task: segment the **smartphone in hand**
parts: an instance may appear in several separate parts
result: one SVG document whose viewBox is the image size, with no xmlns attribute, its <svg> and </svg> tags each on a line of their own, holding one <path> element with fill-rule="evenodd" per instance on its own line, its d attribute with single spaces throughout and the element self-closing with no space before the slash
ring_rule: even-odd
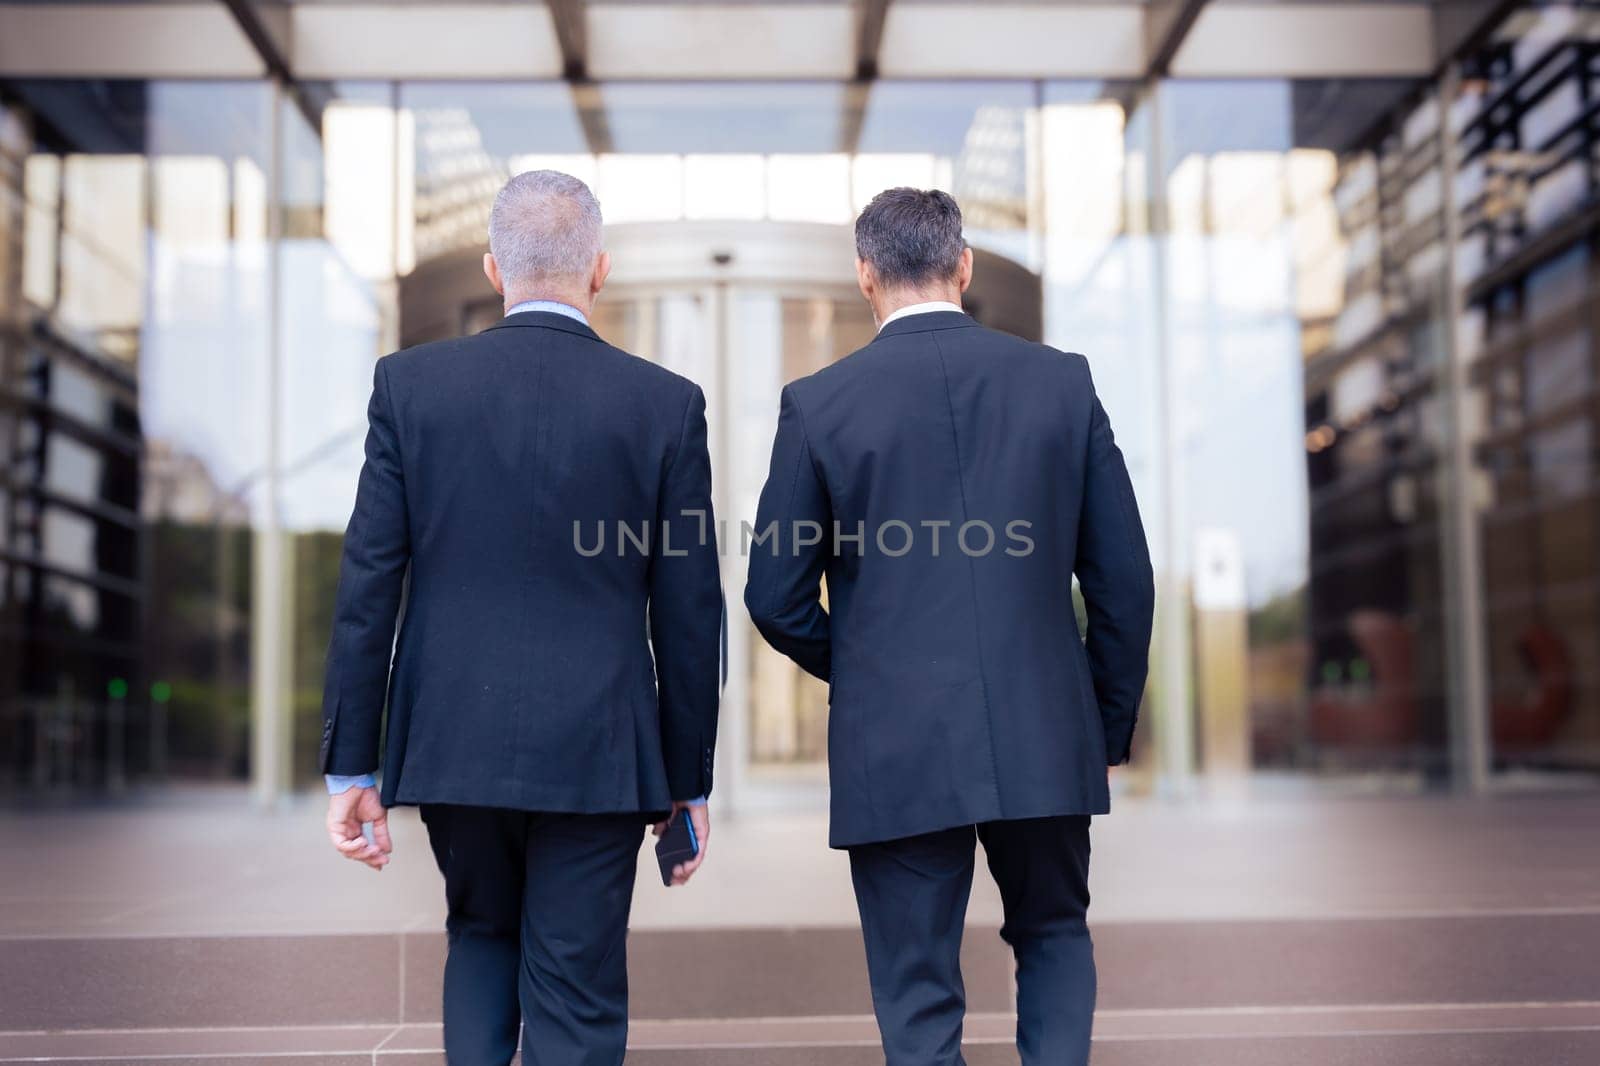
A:
<svg viewBox="0 0 1600 1066">
<path fill-rule="evenodd" d="M 680 810 L 673 814 L 665 830 L 658 839 L 655 848 L 664 886 L 671 886 L 673 882 L 673 871 L 676 866 L 691 861 L 698 855 L 700 846 L 687 812 Z"/>
</svg>

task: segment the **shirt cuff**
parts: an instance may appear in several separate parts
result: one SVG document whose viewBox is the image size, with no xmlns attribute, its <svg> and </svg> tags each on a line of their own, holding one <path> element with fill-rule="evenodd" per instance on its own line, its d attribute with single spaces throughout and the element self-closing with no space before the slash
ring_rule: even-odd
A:
<svg viewBox="0 0 1600 1066">
<path fill-rule="evenodd" d="M 341 794 L 353 788 L 370 788 L 375 787 L 375 776 L 371 773 L 357 775 L 324 775 L 329 796 Z"/>
<path fill-rule="evenodd" d="M 708 801 L 707 797 L 702 795 L 684 802 L 684 805 L 690 807 L 703 807 L 707 805 Z"/>
</svg>

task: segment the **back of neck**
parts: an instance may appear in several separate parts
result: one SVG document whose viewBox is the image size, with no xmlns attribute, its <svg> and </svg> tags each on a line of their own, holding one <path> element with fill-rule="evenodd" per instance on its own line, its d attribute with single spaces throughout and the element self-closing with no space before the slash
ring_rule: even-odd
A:
<svg viewBox="0 0 1600 1066">
<path fill-rule="evenodd" d="M 931 292 L 899 291 L 886 295 L 875 309 L 878 321 L 885 322 L 895 313 L 906 308 L 927 303 L 943 302 L 952 304 L 958 308 L 961 308 L 961 293 L 952 287 L 947 291 L 943 290 Z"/>
<path fill-rule="evenodd" d="M 541 293 L 507 293 L 504 298 L 504 306 L 507 313 L 518 305 L 530 302 L 548 302 L 559 303 L 577 309 L 587 317 L 592 311 L 592 301 L 579 299 L 567 294 L 543 292 Z"/>
</svg>

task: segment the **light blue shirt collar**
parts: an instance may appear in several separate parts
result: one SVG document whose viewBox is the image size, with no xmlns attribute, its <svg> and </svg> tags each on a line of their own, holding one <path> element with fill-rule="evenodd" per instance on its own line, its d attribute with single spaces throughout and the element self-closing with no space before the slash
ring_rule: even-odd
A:
<svg viewBox="0 0 1600 1066">
<path fill-rule="evenodd" d="M 559 314 L 579 322 L 587 326 L 589 322 L 587 316 L 577 308 L 562 302 L 551 300 L 527 300 L 517 304 L 507 310 L 507 316 L 530 311 L 545 312 Z"/>
</svg>

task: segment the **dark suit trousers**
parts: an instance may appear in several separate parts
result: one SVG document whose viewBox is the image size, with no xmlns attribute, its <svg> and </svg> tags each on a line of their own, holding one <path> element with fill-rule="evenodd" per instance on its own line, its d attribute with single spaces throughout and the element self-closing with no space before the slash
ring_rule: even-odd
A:
<svg viewBox="0 0 1600 1066">
<path fill-rule="evenodd" d="M 1025 1066 L 1074 1066 L 1088 1061 L 1096 985 L 1092 946 L 1085 919 L 1088 905 L 1089 816 L 1056 817 L 992 822 L 849 848 L 851 868 L 863 929 L 874 1006 L 888 1066 L 960 1066 L 965 997 L 959 954 L 974 869 L 974 838 L 981 841 L 1002 897 L 1004 914 L 1001 936 L 1013 950 L 1017 966 L 1017 1043 Z"/>
<path fill-rule="evenodd" d="M 423 805 L 421 813 L 446 884 L 448 949 L 444 981 L 444 1041 L 450 1066 L 505 1066 L 517 1051 L 519 1024 L 525 1025 L 524 1066 L 616 1066 L 623 1061 L 627 1034 L 628 998 L 625 940 L 644 822 L 641 815 L 542 814 L 482 807 Z"/>
</svg>

